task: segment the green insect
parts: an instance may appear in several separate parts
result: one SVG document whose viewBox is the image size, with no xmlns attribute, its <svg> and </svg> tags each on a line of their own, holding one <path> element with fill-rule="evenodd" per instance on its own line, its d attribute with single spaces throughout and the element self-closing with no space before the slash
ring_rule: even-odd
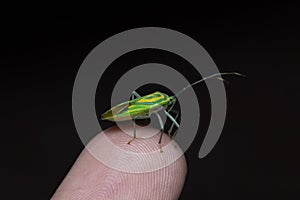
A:
<svg viewBox="0 0 300 200">
<path fill-rule="evenodd" d="M 130 144 L 136 137 L 136 133 L 135 120 L 140 119 L 148 119 L 154 113 L 157 117 L 160 125 L 161 131 L 159 142 L 160 146 L 163 134 L 164 125 L 161 117 L 158 112 L 162 110 L 166 115 L 172 122 L 172 124 L 168 132 L 170 134 L 175 124 L 178 129 L 179 125 L 176 120 L 179 114 L 176 114 L 175 118 L 169 113 L 173 108 L 177 100 L 177 97 L 189 88 L 208 79 L 216 77 L 218 79 L 224 81 L 221 76 L 224 75 L 234 75 L 245 76 L 241 74 L 234 72 L 226 72 L 224 73 L 217 73 L 206 77 L 193 83 L 188 85 L 178 92 L 173 96 L 169 96 L 166 94 L 157 91 L 157 92 L 143 96 L 141 96 L 135 91 L 132 92 L 132 100 L 119 104 L 113 107 L 101 115 L 101 120 L 118 121 L 124 121 L 133 120 L 133 138 L 127 143 Z"/>
</svg>

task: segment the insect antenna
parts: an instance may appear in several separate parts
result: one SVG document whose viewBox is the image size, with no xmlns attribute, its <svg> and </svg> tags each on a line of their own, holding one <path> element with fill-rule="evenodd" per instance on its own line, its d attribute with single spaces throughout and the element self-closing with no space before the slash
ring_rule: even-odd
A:
<svg viewBox="0 0 300 200">
<path fill-rule="evenodd" d="M 206 80 L 209 79 L 213 78 L 217 76 L 228 75 L 236 75 L 245 77 L 245 75 L 235 72 L 225 72 L 221 73 L 216 73 L 209 76 L 205 77 L 204 78 L 193 83 L 188 85 L 181 90 L 177 92 L 174 96 L 174 97 L 178 97 L 180 95 L 185 91 L 193 86 Z M 216 78 L 227 83 L 229 82 L 225 80 L 221 77 Z"/>
</svg>

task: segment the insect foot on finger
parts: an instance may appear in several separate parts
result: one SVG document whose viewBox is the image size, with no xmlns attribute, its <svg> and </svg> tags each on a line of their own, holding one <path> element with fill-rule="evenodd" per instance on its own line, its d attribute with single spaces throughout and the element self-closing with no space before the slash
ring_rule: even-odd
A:
<svg viewBox="0 0 300 200">
<path fill-rule="evenodd" d="M 160 143 L 159 146 L 160 153 L 163 153 L 162 147 Z"/>
<path fill-rule="evenodd" d="M 132 138 L 131 140 L 127 142 L 128 145 L 132 144 L 130 143 L 136 138 Z"/>
</svg>

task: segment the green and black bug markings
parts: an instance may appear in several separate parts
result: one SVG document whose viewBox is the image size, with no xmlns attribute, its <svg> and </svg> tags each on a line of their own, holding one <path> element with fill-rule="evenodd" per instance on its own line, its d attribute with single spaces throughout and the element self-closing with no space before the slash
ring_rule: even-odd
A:
<svg viewBox="0 0 300 200">
<path fill-rule="evenodd" d="M 167 95 L 160 92 L 157 92 L 141 97 L 138 94 L 138 97 L 132 100 L 119 104 L 116 106 L 112 108 L 103 114 L 102 115 L 102 119 L 106 120 L 117 121 L 123 121 L 130 120 L 135 118 L 138 119 L 149 118 L 149 117 L 152 113 L 150 112 L 154 112 L 162 108 L 167 108 L 170 103 L 171 102 L 172 102 L 171 98 Z M 134 95 L 137 96 L 137 93 Z"/>
<path fill-rule="evenodd" d="M 176 115 L 175 118 L 169 113 L 173 108 L 177 100 L 177 97 L 185 91 L 193 86 L 206 80 L 215 77 L 220 80 L 224 81 L 224 79 L 220 76 L 225 75 L 234 75 L 245 76 L 241 74 L 234 72 L 226 72 L 224 73 L 219 73 L 213 74 L 204 78 L 193 83 L 188 85 L 178 92 L 173 96 L 169 96 L 165 94 L 158 91 L 144 96 L 140 96 L 137 92 L 133 91 L 132 94 L 132 100 L 124 102 L 113 107 L 101 115 L 101 120 L 120 121 L 125 121 L 132 120 L 133 122 L 134 131 L 133 138 L 127 143 L 130 144 L 136 137 L 135 120 L 140 119 L 145 119 L 150 118 L 151 115 L 154 114 L 156 115 L 160 124 L 161 132 L 159 142 L 160 146 L 163 134 L 164 125 L 162 120 L 158 112 L 162 110 L 166 115 L 173 123 L 168 131 L 169 134 L 172 130 L 174 125 L 179 129 L 179 125 L 176 120 L 179 114 Z M 161 151 L 161 145 L 160 148 Z"/>
</svg>

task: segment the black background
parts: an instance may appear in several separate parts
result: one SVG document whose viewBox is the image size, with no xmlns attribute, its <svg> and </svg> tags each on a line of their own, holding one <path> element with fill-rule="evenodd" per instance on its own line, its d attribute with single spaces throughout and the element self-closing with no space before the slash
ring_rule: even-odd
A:
<svg viewBox="0 0 300 200">
<path fill-rule="evenodd" d="M 188 165 L 188 173 L 185 185 L 180 199 L 296 199 L 300 188 L 299 144 L 299 91 L 300 19 L 297 5 L 267 4 L 269 5 L 244 5 L 237 9 L 232 6 L 215 8 L 203 6 L 193 10 L 165 11 L 147 10 L 120 12 L 114 9 L 102 8 L 86 15 L 79 11 L 72 15 L 51 13 L 21 14 L 10 13 L 2 16 L 1 35 L 1 116 L 1 195 L 13 199 L 49 199 L 68 171 L 83 148 L 74 125 L 72 115 L 72 90 L 77 71 L 85 58 L 92 49 L 108 37 L 128 29 L 147 26 L 165 27 L 179 31 L 198 41 L 209 53 L 221 71 L 238 71 L 248 76 L 244 78 L 229 77 L 230 84 L 226 86 L 228 105 L 227 119 L 221 137 L 212 152 L 203 159 L 198 159 L 198 152 L 209 122 L 210 106 L 209 98 L 205 85 L 195 87 L 200 102 L 201 116 L 200 129 L 196 139 L 186 153 Z M 150 52 L 133 53 L 115 65 L 132 65 L 154 60 L 175 67 L 186 66 L 182 72 L 189 74 L 188 65 L 175 55 L 169 55 L 165 52 Z M 109 90 L 113 85 L 107 79 L 100 82 L 101 89 L 106 90 L 103 96 L 96 95 L 97 101 L 109 107 Z M 197 74 L 188 77 L 190 81 L 197 80 Z M 121 72 L 115 69 L 114 73 Z"/>
</svg>

